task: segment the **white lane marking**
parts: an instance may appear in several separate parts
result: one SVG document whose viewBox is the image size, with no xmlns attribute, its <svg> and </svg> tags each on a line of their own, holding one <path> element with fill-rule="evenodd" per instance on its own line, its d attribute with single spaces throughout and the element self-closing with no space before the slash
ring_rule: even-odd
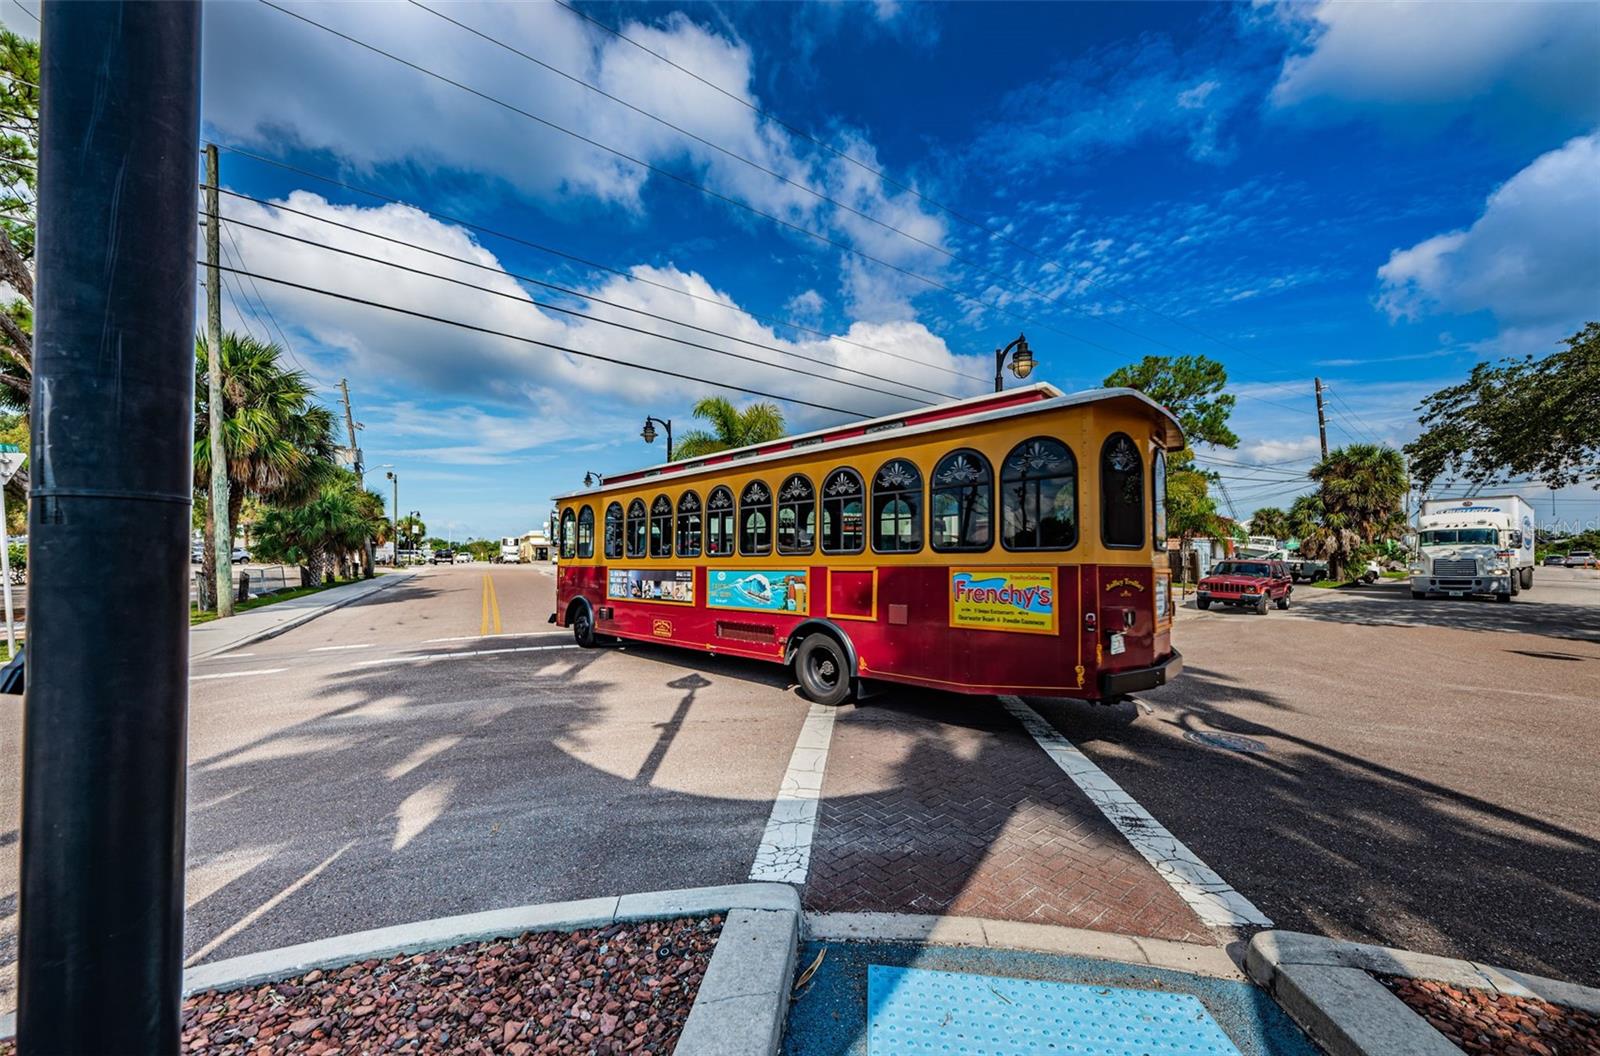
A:
<svg viewBox="0 0 1600 1056">
<path fill-rule="evenodd" d="M 213 938 L 184 961 L 185 966 L 192 966 L 289 898 L 314 879 L 353 846 L 356 841 L 352 838 L 317 865 Z"/>
<path fill-rule="evenodd" d="M 357 662 L 351 666 L 362 667 L 389 664 L 424 663 L 433 661 L 539 651 L 571 649 L 578 648 L 575 642 L 558 645 L 520 647 L 484 650 L 438 652 L 370 660 Z"/>
<path fill-rule="evenodd" d="M 804 884 L 808 873 L 810 852 L 815 833 L 817 812 L 837 708 L 812 703 L 802 726 L 768 821 L 749 876 L 750 880 Z"/>
<path fill-rule="evenodd" d="M 252 652 L 227 652 L 216 657 L 213 659 L 229 659 L 246 658 L 255 656 L 256 654 Z"/>
<path fill-rule="evenodd" d="M 540 632 L 507 632 L 495 634 L 445 637 L 425 640 L 422 644 L 430 644 L 461 641 L 471 641 L 487 639 L 532 637 L 561 635 L 565 637 L 568 632 L 560 631 L 542 631 Z"/>
<path fill-rule="evenodd" d="M 1205 923 L 1211 926 L 1255 925 L 1270 928 L 1273 922 L 1195 855 L 1084 754 L 1020 698 L 1005 695 L 999 699 L 1040 746 Z"/>
<path fill-rule="evenodd" d="M 337 645 L 311 648 L 309 651 L 313 653 L 332 651 L 350 650 L 372 648 L 372 643 Z"/>
<path fill-rule="evenodd" d="M 283 672 L 288 668 L 270 668 L 198 675 L 189 676 L 191 681 L 220 679 L 259 675 L 265 675 Z"/>
</svg>

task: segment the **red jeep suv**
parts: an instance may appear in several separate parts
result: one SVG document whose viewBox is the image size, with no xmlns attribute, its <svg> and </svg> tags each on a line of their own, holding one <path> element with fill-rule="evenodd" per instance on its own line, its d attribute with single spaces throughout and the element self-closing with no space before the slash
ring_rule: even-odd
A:
<svg viewBox="0 0 1600 1056">
<path fill-rule="evenodd" d="M 1223 560 L 1214 565 L 1208 575 L 1199 582 L 1197 593 L 1197 608 L 1205 610 L 1215 603 L 1250 607 L 1260 614 L 1266 614 L 1270 601 L 1282 610 L 1289 607 L 1293 584 L 1291 573 L 1285 563 L 1279 560 Z"/>
</svg>

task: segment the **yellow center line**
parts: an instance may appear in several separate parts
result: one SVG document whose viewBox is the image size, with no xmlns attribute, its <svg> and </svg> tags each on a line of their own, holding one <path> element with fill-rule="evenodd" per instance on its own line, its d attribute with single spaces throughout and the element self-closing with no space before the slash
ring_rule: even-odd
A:
<svg viewBox="0 0 1600 1056">
<path fill-rule="evenodd" d="M 489 578 L 486 573 L 483 577 L 481 592 L 481 613 L 480 635 L 487 635 L 489 631 Z"/>
<path fill-rule="evenodd" d="M 497 593 L 492 576 L 486 573 L 492 617 L 493 633 L 498 634 L 502 633 L 502 622 Z"/>
</svg>

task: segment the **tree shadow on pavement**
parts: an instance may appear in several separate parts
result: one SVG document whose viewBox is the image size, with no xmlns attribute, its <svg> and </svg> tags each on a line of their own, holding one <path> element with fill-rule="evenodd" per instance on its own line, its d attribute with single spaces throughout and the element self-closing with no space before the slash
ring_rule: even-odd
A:
<svg viewBox="0 0 1600 1056">
<path fill-rule="evenodd" d="M 1374 590 L 1364 595 L 1325 596 L 1292 609 L 1297 618 L 1372 626 L 1417 627 L 1478 631 L 1521 633 L 1551 638 L 1600 643 L 1600 606 L 1539 602 L 1536 593 L 1520 595 L 1508 605 L 1480 598 L 1448 598 L 1412 599 L 1408 592 Z"/>
<path fill-rule="evenodd" d="M 1238 686 L 1211 672 L 1191 668 L 1180 681 L 1155 694 L 1157 714 L 1133 725 L 1112 721 L 1092 704 L 1038 701 L 1041 712 L 1078 745 L 1093 745 L 1096 762 L 1183 842 L 1282 927 L 1460 957 L 1596 984 L 1600 979 L 1600 889 L 1600 838 L 1364 758 L 1289 730 L 1293 708 L 1269 691 Z M 1233 752 L 1193 743 L 1182 735 L 1202 728 L 1242 735 L 1264 742 L 1265 752 Z M 1284 721 L 1246 719 L 1236 712 L 1248 700 L 1284 714 Z"/>
</svg>

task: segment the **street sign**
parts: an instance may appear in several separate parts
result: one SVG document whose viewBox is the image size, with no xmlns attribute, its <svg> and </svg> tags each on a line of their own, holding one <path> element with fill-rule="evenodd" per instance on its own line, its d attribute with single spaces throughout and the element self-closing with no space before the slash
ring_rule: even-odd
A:
<svg viewBox="0 0 1600 1056">
<path fill-rule="evenodd" d="M 0 444 L 0 484 L 8 483 L 21 468 L 27 458 L 27 454 L 16 444 Z"/>
</svg>

